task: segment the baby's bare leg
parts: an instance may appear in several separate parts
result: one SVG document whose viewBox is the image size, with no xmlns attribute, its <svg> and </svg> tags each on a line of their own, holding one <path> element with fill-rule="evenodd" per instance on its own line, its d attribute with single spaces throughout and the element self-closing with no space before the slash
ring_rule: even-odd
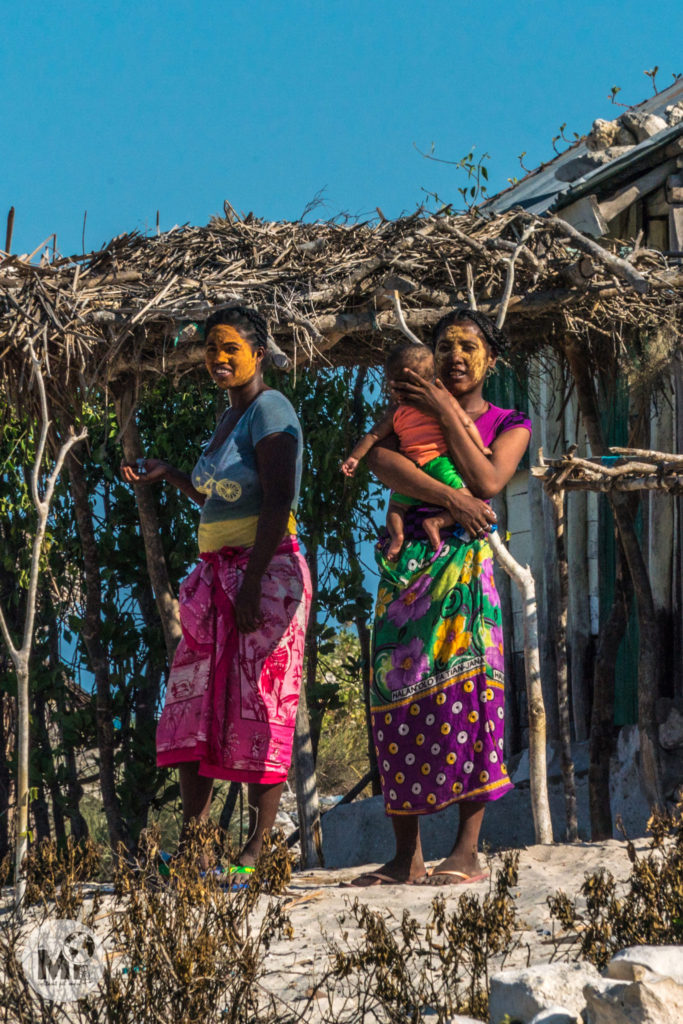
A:
<svg viewBox="0 0 683 1024">
<path fill-rule="evenodd" d="M 387 512 L 386 524 L 390 539 L 390 544 L 387 554 L 388 561 L 395 561 L 398 557 L 404 542 L 404 513 L 403 508 L 399 505 L 394 503 L 390 503 Z"/>
<path fill-rule="evenodd" d="M 443 512 L 435 516 L 426 518 L 423 522 L 423 528 L 432 547 L 435 551 L 438 550 L 441 544 L 441 536 L 440 532 L 442 528 L 454 525 L 455 519 L 451 514 L 444 510 Z"/>
</svg>

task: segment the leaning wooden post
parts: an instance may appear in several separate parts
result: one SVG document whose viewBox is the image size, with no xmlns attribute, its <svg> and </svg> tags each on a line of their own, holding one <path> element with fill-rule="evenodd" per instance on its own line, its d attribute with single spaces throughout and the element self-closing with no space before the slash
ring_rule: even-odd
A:
<svg viewBox="0 0 683 1024">
<path fill-rule="evenodd" d="M 524 654 L 529 726 L 529 758 L 531 799 L 536 841 L 542 844 L 550 844 L 554 841 L 548 795 L 546 760 L 546 716 L 542 690 L 538 641 L 538 624 L 535 582 L 529 565 L 525 567 L 516 561 L 504 544 L 498 533 L 489 534 L 489 542 L 501 566 L 514 582 L 520 592 L 523 608 Z M 535 230 L 535 223 L 530 223 L 524 230 L 520 240 L 507 262 L 506 282 L 496 318 L 496 326 L 502 331 L 513 289 L 516 259 Z"/>
<path fill-rule="evenodd" d="M 516 561 L 504 544 L 498 533 L 489 534 L 489 543 L 499 563 L 520 590 L 523 606 L 524 652 L 526 685 L 529 723 L 529 746 L 530 790 L 536 842 L 542 844 L 550 844 L 554 842 L 548 795 L 546 764 L 546 717 L 541 682 L 536 596 L 534 579 L 529 566 L 524 567 Z"/>
<path fill-rule="evenodd" d="M 559 719 L 561 746 L 561 759 L 565 805 L 566 827 L 566 840 L 570 842 L 578 841 L 578 835 L 575 776 L 571 747 L 571 725 L 569 707 L 568 669 L 567 654 L 567 627 L 569 596 L 569 575 L 565 531 L 565 491 L 563 487 L 558 486 L 546 490 L 553 508 L 555 529 L 555 549 L 559 583 L 556 629 L 557 685 Z"/>
<path fill-rule="evenodd" d="M 0 629 L 15 668 L 17 679 L 17 798 L 15 865 L 15 905 L 20 908 L 25 894 L 26 882 L 22 874 L 22 865 L 28 846 L 29 766 L 29 664 L 32 647 L 41 557 L 48 517 L 56 483 L 67 455 L 73 446 L 87 436 L 86 429 L 77 435 L 72 431 L 60 448 L 52 470 L 47 479 L 42 498 L 40 492 L 40 475 L 50 425 L 45 387 L 40 363 L 35 354 L 32 342 L 28 342 L 41 404 L 42 422 L 31 479 L 31 493 L 37 516 L 37 523 L 33 539 L 31 563 L 22 644 L 18 649 L 14 644 L 0 605 Z"/>
<path fill-rule="evenodd" d="M 294 743 L 295 782 L 299 824 L 301 856 L 300 860 L 302 869 L 322 865 L 322 842 L 317 784 L 305 687 L 302 683 L 296 720 Z"/>
</svg>

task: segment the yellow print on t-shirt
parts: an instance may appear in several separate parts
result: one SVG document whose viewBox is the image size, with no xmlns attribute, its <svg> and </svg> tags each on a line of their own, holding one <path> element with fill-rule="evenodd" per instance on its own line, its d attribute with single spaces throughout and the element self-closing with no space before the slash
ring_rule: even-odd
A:
<svg viewBox="0 0 683 1024">
<path fill-rule="evenodd" d="M 236 481 L 225 479 L 218 480 L 212 476 L 208 476 L 203 480 L 199 481 L 196 488 L 200 493 L 204 493 L 210 495 L 214 493 L 227 502 L 234 502 L 238 500 L 242 493 L 242 486 Z"/>
</svg>

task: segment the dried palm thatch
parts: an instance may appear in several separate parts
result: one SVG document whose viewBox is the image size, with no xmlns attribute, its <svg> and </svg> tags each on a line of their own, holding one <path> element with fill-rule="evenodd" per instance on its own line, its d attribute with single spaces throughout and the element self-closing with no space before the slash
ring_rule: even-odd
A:
<svg viewBox="0 0 683 1024">
<path fill-rule="evenodd" d="M 296 364 L 368 364 L 378 362 L 400 331 L 388 292 L 399 290 L 408 326 L 420 335 L 456 304 L 475 298 L 480 310 L 496 315 L 504 306 L 514 351 L 531 354 L 569 333 L 583 335 L 593 365 L 627 352 L 632 337 L 665 331 L 678 335 L 682 316 L 683 272 L 661 253 L 618 241 L 599 246 L 556 217 L 536 218 L 518 209 L 486 220 L 475 210 L 461 215 L 419 212 L 396 220 L 362 224 L 265 222 L 250 215 L 242 220 L 226 202 L 224 217 L 214 217 L 207 227 L 178 227 L 152 238 L 133 233 L 118 236 L 100 251 L 72 257 L 45 256 L 38 266 L 25 257 L 4 254 L 0 261 L 0 382 L 12 401 L 20 401 L 30 379 L 29 340 L 41 355 L 53 396 L 57 401 L 70 391 L 104 385 L 132 376 L 140 381 L 164 372 L 178 378 L 202 362 L 201 324 L 213 306 L 237 301 L 257 307 L 268 317 L 274 342 Z"/>
</svg>

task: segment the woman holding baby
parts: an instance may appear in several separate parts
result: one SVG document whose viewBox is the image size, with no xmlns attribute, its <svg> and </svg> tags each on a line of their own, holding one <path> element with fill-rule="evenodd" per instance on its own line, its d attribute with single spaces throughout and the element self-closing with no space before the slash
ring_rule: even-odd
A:
<svg viewBox="0 0 683 1024">
<path fill-rule="evenodd" d="M 531 424 L 524 414 L 495 407 L 483 397 L 484 383 L 504 345 L 504 336 L 485 316 L 469 309 L 454 310 L 436 324 L 433 332 L 434 370 L 408 356 L 387 367 L 394 408 L 354 455 L 365 455 L 378 478 L 394 492 L 388 515 L 389 536 L 377 546 L 381 573 L 375 617 L 370 701 L 373 732 L 387 814 L 391 817 L 396 839 L 396 855 L 377 872 L 364 873 L 352 883 L 359 886 L 398 883 L 455 884 L 484 878 L 478 856 L 478 838 L 487 802 L 500 798 L 512 787 L 503 760 L 503 632 L 488 535 L 497 517 L 486 502 L 506 487 L 530 442 Z M 419 816 L 438 811 L 457 800 L 460 811 L 458 834 L 449 857 L 427 874 L 420 843 Z M 449 460 L 456 478 L 444 471 Z M 419 441 L 428 435 L 428 446 Z"/>
</svg>

